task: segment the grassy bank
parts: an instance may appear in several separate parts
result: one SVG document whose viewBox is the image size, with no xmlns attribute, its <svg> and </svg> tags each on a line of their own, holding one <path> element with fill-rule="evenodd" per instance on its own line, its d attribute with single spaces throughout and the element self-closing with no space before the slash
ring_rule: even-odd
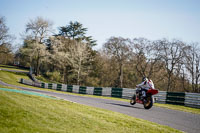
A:
<svg viewBox="0 0 200 133">
<path fill-rule="evenodd" d="M 92 132 L 90 133 L 99 132 L 121 133 L 128 132 L 151 132 L 155 133 L 160 132 L 179 132 L 179 131 L 166 126 L 161 125 L 147 121 L 130 117 L 129 116 L 114 112 L 96 108 L 90 107 L 61 100 L 55 100 L 41 97 L 22 94 L 12 92 L 0 91 L 0 131 L 4 133 L 12 132 L 19 133 L 24 132 L 33 133 L 38 132 L 45 133 L 43 132 L 53 133 L 57 132 L 61 133 L 72 132 L 80 132 L 78 133 Z"/>
<path fill-rule="evenodd" d="M 29 79 L 27 75 L 24 73 L 10 72 L 5 71 L 1 70 L 0 73 L 0 80 L 5 81 L 3 82 L 15 85 L 20 85 L 20 84 L 19 82 L 21 78 L 28 79 Z"/>
</svg>

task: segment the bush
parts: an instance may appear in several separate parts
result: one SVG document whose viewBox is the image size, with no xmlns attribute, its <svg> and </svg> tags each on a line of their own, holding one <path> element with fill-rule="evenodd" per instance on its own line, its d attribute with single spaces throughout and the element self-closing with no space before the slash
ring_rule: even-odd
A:
<svg viewBox="0 0 200 133">
<path fill-rule="evenodd" d="M 61 78 L 60 72 L 55 71 L 53 72 L 47 72 L 46 74 L 48 79 L 52 81 L 60 82 Z"/>
</svg>

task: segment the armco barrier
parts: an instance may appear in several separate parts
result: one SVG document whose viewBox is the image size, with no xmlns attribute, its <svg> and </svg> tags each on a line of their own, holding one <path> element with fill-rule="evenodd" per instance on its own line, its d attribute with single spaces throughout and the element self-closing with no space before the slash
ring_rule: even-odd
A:
<svg viewBox="0 0 200 133">
<path fill-rule="evenodd" d="M 21 79 L 20 81 L 21 83 L 33 86 L 42 87 L 40 88 L 54 89 L 56 90 L 69 92 L 76 93 L 94 95 L 100 96 L 115 97 L 127 99 L 130 99 L 133 95 L 135 93 L 135 89 L 125 88 L 121 88 L 99 87 L 86 87 L 75 85 L 56 84 L 52 83 L 34 83 L 34 82 L 29 80 Z M 182 105 L 190 107 L 199 108 L 200 108 L 200 94 L 198 93 L 185 93 L 173 92 L 159 91 L 159 93 L 155 95 L 154 94 L 155 102 L 166 104 L 164 103 L 171 104 Z"/>
<path fill-rule="evenodd" d="M 93 95 L 102 96 L 102 88 L 94 88 L 93 93 Z"/>
<path fill-rule="evenodd" d="M 34 82 L 30 80 L 20 79 L 20 82 L 24 84 L 38 87 L 41 87 L 41 83 Z"/>
<path fill-rule="evenodd" d="M 48 84 L 48 89 L 52 89 L 53 88 L 53 84 L 51 83 Z"/>
<path fill-rule="evenodd" d="M 184 102 L 185 106 L 197 108 L 200 108 L 200 94 L 198 93 L 185 93 L 185 101 Z"/>
<path fill-rule="evenodd" d="M 155 98 L 157 103 L 166 103 L 166 96 L 167 92 L 165 91 L 158 91 L 160 92 L 153 97 Z"/>
<path fill-rule="evenodd" d="M 121 88 L 112 88 L 111 93 L 112 98 L 113 97 L 122 98 L 122 93 L 123 89 Z"/>
<path fill-rule="evenodd" d="M 57 90 L 57 84 L 53 83 L 52 84 L 52 89 Z"/>
<path fill-rule="evenodd" d="M 185 97 L 185 93 L 175 92 L 167 92 L 166 101 L 167 104 L 184 105 Z"/>
<path fill-rule="evenodd" d="M 106 96 L 111 97 L 111 92 L 112 88 L 107 87 L 103 87 L 102 90 L 102 96 Z"/>
<path fill-rule="evenodd" d="M 73 85 L 72 92 L 75 93 L 79 93 L 79 86 L 77 85 Z"/>
<path fill-rule="evenodd" d="M 67 92 L 72 92 L 73 88 L 73 86 L 71 85 L 67 85 Z"/>
<path fill-rule="evenodd" d="M 84 87 L 80 86 L 79 89 L 79 94 L 86 94 L 86 87 Z"/>
<path fill-rule="evenodd" d="M 62 85 L 61 91 L 67 91 L 67 85 L 63 84 Z"/>
<path fill-rule="evenodd" d="M 61 91 L 62 87 L 62 84 L 57 84 L 56 90 L 57 90 Z"/>
<path fill-rule="evenodd" d="M 135 89 L 125 88 L 123 88 L 122 94 L 122 98 L 125 99 L 131 99 L 131 98 L 135 92 Z"/>
<path fill-rule="evenodd" d="M 41 83 L 41 87 L 44 88 L 45 88 L 45 83 Z"/>
<path fill-rule="evenodd" d="M 94 87 L 87 87 L 86 92 L 86 94 L 93 95 L 94 93 Z"/>
</svg>

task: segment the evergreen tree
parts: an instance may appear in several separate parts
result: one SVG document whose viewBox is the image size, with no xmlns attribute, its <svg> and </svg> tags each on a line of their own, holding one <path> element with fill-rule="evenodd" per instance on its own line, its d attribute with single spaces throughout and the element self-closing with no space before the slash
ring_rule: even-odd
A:
<svg viewBox="0 0 200 133">
<path fill-rule="evenodd" d="M 60 27 L 59 30 L 59 34 L 56 36 L 63 36 L 67 38 L 69 38 L 73 40 L 80 41 L 90 45 L 91 47 L 96 45 L 96 41 L 92 39 L 92 36 L 86 36 L 87 28 L 83 28 L 83 25 L 80 23 L 76 21 L 74 22 L 71 21 L 69 24 L 70 25 Z"/>
</svg>

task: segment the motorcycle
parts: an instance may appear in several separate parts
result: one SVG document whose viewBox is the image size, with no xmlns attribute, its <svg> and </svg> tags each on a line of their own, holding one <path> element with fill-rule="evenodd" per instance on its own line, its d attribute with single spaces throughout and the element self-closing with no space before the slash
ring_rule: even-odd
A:
<svg viewBox="0 0 200 133">
<path fill-rule="evenodd" d="M 146 93 L 146 97 L 142 97 L 142 89 L 140 88 L 135 90 L 137 91 L 136 92 L 132 97 L 130 101 L 130 104 L 133 105 L 137 103 L 142 104 L 143 104 L 145 109 L 150 109 L 153 105 L 153 95 L 157 94 L 158 92 L 158 90 L 156 89 L 149 89 Z"/>
</svg>

